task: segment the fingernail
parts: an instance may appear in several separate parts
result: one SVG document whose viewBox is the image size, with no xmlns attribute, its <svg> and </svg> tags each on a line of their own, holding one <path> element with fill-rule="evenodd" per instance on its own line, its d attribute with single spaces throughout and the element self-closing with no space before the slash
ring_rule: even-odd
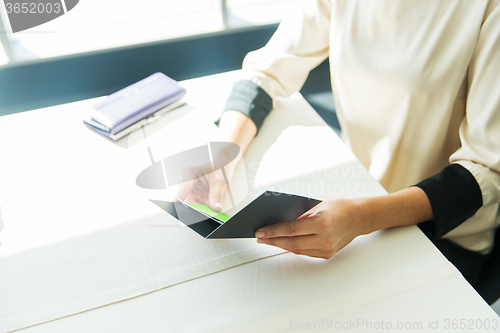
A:
<svg viewBox="0 0 500 333">
<path fill-rule="evenodd" d="M 261 230 L 260 229 L 256 231 L 255 236 L 257 238 L 261 238 L 265 237 L 265 233 Z"/>
<path fill-rule="evenodd" d="M 217 207 L 221 212 L 222 210 L 222 206 L 220 202 L 216 202 L 215 205 L 216 209 Z"/>
<path fill-rule="evenodd" d="M 257 239 L 257 243 L 265 244 L 267 242 L 263 239 Z"/>
</svg>

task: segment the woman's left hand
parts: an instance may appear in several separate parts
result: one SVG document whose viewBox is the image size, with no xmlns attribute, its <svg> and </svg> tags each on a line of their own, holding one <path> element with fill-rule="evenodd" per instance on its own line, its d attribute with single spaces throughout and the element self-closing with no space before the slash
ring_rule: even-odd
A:
<svg viewBox="0 0 500 333">
<path fill-rule="evenodd" d="M 362 234 L 366 233 L 366 224 L 367 222 L 365 212 L 359 200 L 353 199 L 338 199 L 323 202 L 314 207 L 296 220 L 284 222 L 264 227 L 256 231 L 257 242 L 275 246 L 296 254 L 328 259 L 348 244 L 356 237 Z"/>
<path fill-rule="evenodd" d="M 259 242 L 279 247 L 296 254 L 328 259 L 348 244 L 359 235 L 368 234 L 377 230 L 394 227 L 412 225 L 434 219 L 432 207 L 427 196 L 423 190 L 414 186 L 391 194 L 381 196 L 350 199 L 340 199 L 323 202 L 310 210 L 296 220 L 266 226 L 258 230 L 255 234 Z"/>
</svg>

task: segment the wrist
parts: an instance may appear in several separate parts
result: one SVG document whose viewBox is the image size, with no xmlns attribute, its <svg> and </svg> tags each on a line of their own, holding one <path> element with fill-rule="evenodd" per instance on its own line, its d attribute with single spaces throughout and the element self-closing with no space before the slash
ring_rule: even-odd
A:
<svg viewBox="0 0 500 333">
<path fill-rule="evenodd" d="M 383 218 L 380 216 L 380 206 L 383 205 L 383 198 L 379 197 L 363 197 L 361 198 L 352 199 L 354 206 L 355 211 L 358 214 L 360 222 L 358 226 L 358 235 L 364 235 L 369 234 L 375 231 L 382 229 L 379 222 Z"/>
<path fill-rule="evenodd" d="M 360 234 L 368 234 L 378 230 L 395 227 L 413 225 L 433 219 L 432 207 L 425 193 L 419 187 L 411 187 L 394 193 L 375 197 L 369 197 L 354 199 L 360 213 L 362 221 L 360 227 Z"/>
</svg>

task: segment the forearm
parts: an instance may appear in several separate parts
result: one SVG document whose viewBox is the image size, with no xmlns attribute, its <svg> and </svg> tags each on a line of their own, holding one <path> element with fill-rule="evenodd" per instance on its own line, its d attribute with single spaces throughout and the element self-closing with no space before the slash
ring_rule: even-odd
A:
<svg viewBox="0 0 500 333">
<path fill-rule="evenodd" d="M 364 217 L 361 221 L 360 234 L 367 234 L 382 229 L 400 226 L 414 225 L 426 221 L 434 219 L 431 205 L 427 196 L 423 190 L 417 187 L 411 187 L 395 193 L 381 196 L 354 199 Z"/>
<path fill-rule="evenodd" d="M 222 134 L 225 141 L 235 143 L 240 147 L 242 154 L 244 154 L 253 139 L 256 135 L 257 129 L 253 121 L 249 117 L 238 111 L 225 111 L 220 120 L 219 128 Z"/>
</svg>

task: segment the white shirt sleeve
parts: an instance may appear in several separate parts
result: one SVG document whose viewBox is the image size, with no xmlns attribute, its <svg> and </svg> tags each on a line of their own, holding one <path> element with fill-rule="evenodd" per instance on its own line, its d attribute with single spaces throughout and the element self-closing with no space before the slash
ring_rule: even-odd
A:
<svg viewBox="0 0 500 333">
<path fill-rule="evenodd" d="M 462 146 L 450 158 L 450 162 L 460 164 L 471 172 L 480 186 L 483 198 L 483 207 L 500 203 L 500 1 L 491 2 L 487 11 L 468 70 L 468 92 L 466 108 L 466 114 L 460 126 L 460 138 Z"/>
<path fill-rule="evenodd" d="M 266 46 L 247 55 L 243 61 L 244 78 L 256 83 L 273 98 L 277 96 L 289 96 L 300 89 L 306 80 L 309 72 L 327 58 L 329 51 L 330 5 L 329 1 L 323 0 L 307 0 L 300 3 L 298 8 L 292 11 L 281 23 L 278 29 Z"/>
</svg>

